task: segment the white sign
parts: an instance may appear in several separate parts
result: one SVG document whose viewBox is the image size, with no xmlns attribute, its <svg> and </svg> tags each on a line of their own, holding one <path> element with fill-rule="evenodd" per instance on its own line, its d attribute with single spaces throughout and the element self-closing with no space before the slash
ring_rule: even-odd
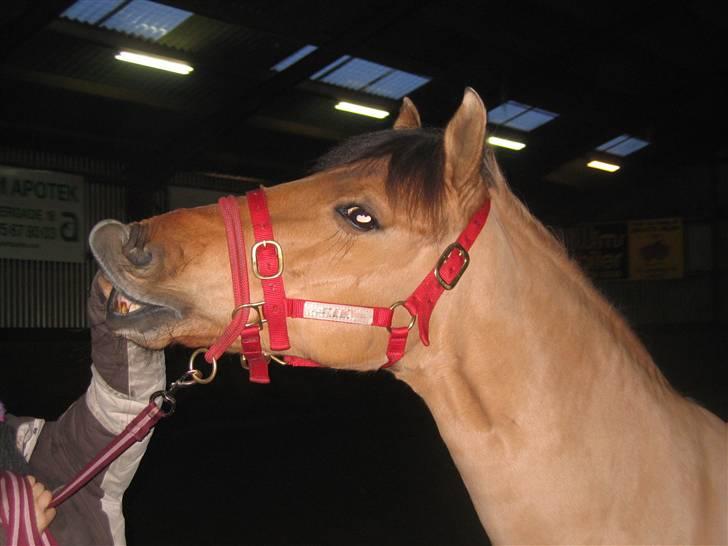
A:
<svg viewBox="0 0 728 546">
<path fill-rule="evenodd" d="M 371 308 L 327 303 L 323 303 L 312 301 L 305 301 L 304 306 L 303 317 L 307 318 L 355 324 L 372 325 L 374 310 Z"/>
<path fill-rule="evenodd" d="M 0 257 L 23 260 L 36 260 L 79 263 L 84 261 L 85 254 L 84 213 L 84 181 L 82 177 L 61 173 L 0 166 Z"/>
</svg>

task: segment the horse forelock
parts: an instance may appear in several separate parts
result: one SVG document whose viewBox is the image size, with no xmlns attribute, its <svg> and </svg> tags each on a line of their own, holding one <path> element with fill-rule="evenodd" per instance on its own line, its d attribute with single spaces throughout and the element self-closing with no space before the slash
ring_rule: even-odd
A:
<svg viewBox="0 0 728 546">
<path fill-rule="evenodd" d="M 445 219 L 446 186 L 444 178 L 444 133 L 441 129 L 391 129 L 359 135 L 346 140 L 321 157 L 314 166 L 314 173 L 344 167 L 356 172 L 383 172 L 388 200 L 394 209 L 404 211 L 412 221 L 419 220 L 439 231 L 444 228 Z M 482 174 L 488 185 L 495 183 L 494 176 L 500 176 L 492 154 L 485 153 Z"/>
</svg>

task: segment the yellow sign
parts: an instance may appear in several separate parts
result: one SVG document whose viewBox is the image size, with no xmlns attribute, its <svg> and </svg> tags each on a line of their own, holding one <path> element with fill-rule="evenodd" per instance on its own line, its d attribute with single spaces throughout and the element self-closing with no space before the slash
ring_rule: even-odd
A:
<svg viewBox="0 0 728 546">
<path fill-rule="evenodd" d="M 667 279 L 683 277 L 684 271 L 683 226 L 681 218 L 667 218 L 663 219 L 632 221 L 628 222 L 629 270 L 629 279 Z"/>
</svg>

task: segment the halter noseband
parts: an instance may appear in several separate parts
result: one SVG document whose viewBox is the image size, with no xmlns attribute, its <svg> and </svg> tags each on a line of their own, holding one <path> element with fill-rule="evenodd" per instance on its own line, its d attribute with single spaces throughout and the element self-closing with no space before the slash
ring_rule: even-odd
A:
<svg viewBox="0 0 728 546">
<path fill-rule="evenodd" d="M 406 300 L 396 302 L 388 307 L 371 307 L 287 298 L 283 285 L 284 255 L 281 245 L 275 240 L 264 191 L 260 188 L 246 194 L 255 240 L 250 250 L 252 274 L 261 281 L 264 301 L 250 303 L 250 291 L 244 239 L 237 198 L 230 196 L 220 198 L 218 205 L 225 224 L 235 306 L 231 321 L 218 339 L 204 354 L 208 362 L 216 361 L 240 336 L 242 346 L 241 363 L 250 369 L 250 381 L 258 383 L 270 383 L 268 365 L 271 359 L 291 366 L 318 367 L 318 363 L 299 357 L 287 355 L 281 359 L 262 350 L 260 332 L 267 323 L 271 352 L 290 349 L 287 327 L 287 318 L 302 318 L 381 327 L 386 328 L 390 333 L 386 351 L 387 361 L 381 368 L 392 366 L 404 356 L 409 330 L 417 323 L 421 340 L 424 345 L 429 345 L 429 321 L 435 305 L 442 293 L 455 287 L 469 264 L 469 251 L 485 224 L 490 210 L 489 198 L 475 213 L 456 241 L 445 249 L 434 268 Z M 407 326 L 392 326 L 395 308 L 403 306 L 411 316 Z M 251 309 L 255 311 L 255 320 L 248 321 Z"/>
</svg>

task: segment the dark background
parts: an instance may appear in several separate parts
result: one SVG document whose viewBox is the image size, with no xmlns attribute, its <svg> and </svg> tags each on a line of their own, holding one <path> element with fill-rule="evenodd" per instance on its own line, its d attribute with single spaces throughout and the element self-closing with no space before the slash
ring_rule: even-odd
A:
<svg viewBox="0 0 728 546">
<path fill-rule="evenodd" d="M 0 165 L 71 172 L 85 177 L 89 188 L 87 228 L 106 216 L 130 221 L 228 192 L 242 193 L 262 182 L 272 184 L 302 176 L 316 157 L 347 136 L 391 126 L 391 117 L 381 122 L 334 112 L 336 100 L 355 100 L 396 112 L 400 102 L 311 81 L 308 77 L 340 56 L 349 54 L 433 78 L 411 94 L 427 126 L 442 126 L 456 109 L 466 85 L 476 88 L 489 109 L 511 99 L 560 114 L 556 120 L 524 136 L 528 147 L 521 152 L 495 151 L 515 191 L 549 227 L 568 229 L 581 223 L 679 217 L 685 226 L 685 275 L 680 279 L 645 281 L 597 281 L 597 285 L 629 320 L 675 387 L 726 419 L 724 368 L 726 355 L 728 213 L 726 206 L 726 23 L 718 3 L 695 1 L 668 8 L 656 1 L 595 3 L 537 0 L 502 3 L 481 2 L 165 1 L 196 14 L 157 43 L 59 17 L 73 2 L 7 0 L 0 14 Z M 235 359 L 225 358 L 217 381 L 181 392 L 177 414 L 160 424 L 125 501 L 129 544 L 487 544 L 487 539 L 429 414 L 417 396 L 386 373 L 363 374 L 274 367 L 270 386 L 251 385 Z M 90 258 L 77 267 L 0 258 L 2 284 L 0 397 L 12 412 L 53 418 L 84 391 L 89 379 L 90 343 L 82 301 L 95 268 Z M 611 176 L 584 167 L 596 146 L 625 132 L 650 142 L 648 147 L 620 161 L 623 169 Z M 112 55 L 123 46 L 191 61 L 196 71 L 185 79 L 115 62 Z M 269 67 L 307 43 L 320 49 L 281 73 Z M 177 377 L 187 366 L 188 350 L 168 349 L 168 378 Z M 31 299 L 41 285 L 49 296 L 45 302 Z M 505 127 L 490 126 L 495 135 L 513 136 Z"/>
</svg>

